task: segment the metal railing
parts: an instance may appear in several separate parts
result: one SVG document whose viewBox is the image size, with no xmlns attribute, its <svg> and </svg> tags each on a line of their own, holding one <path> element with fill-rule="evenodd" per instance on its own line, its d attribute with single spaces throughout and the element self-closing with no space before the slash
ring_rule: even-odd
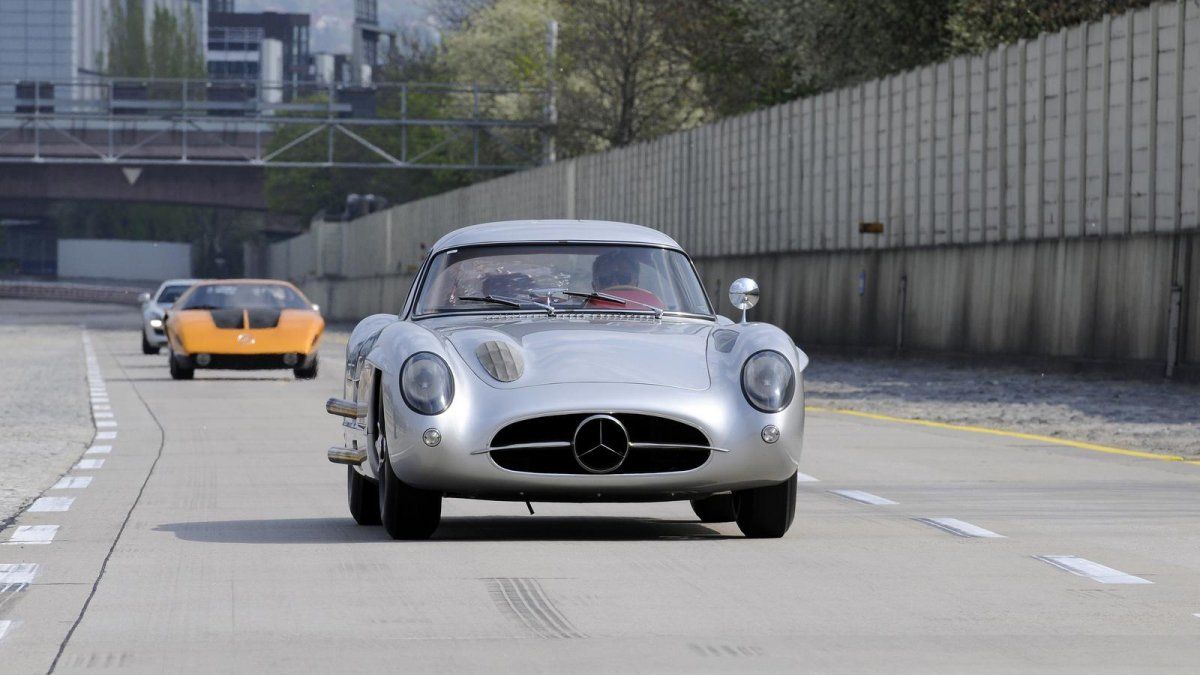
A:
<svg viewBox="0 0 1200 675">
<path fill-rule="evenodd" d="M 41 163 L 136 165 L 169 164 L 311 168 L 315 167 L 425 169 L 431 168 L 510 171 L 542 164 L 548 152 L 547 93 L 476 85 L 410 82 L 349 86 L 335 83 L 131 78 L 94 78 L 65 81 L 29 81 L 0 83 L 0 164 Z"/>
</svg>

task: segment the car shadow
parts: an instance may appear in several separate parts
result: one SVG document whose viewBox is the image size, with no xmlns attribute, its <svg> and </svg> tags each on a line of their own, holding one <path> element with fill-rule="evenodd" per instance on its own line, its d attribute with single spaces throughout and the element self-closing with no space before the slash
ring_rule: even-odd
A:
<svg viewBox="0 0 1200 675">
<path fill-rule="evenodd" d="M 570 516 L 482 516 L 454 517 L 445 517 L 431 539 L 435 541 L 625 541 L 682 539 L 689 540 L 737 538 L 695 521 L 621 517 Z M 363 527 L 346 518 L 261 519 L 167 523 L 156 526 L 155 531 L 172 533 L 179 539 L 195 542 L 249 544 L 363 543 L 391 541 L 382 527 Z"/>
</svg>

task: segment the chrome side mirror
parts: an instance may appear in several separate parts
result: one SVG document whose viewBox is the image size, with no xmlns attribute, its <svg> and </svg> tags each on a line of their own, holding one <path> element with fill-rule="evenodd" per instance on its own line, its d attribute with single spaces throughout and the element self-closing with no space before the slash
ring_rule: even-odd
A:
<svg viewBox="0 0 1200 675">
<path fill-rule="evenodd" d="M 760 290 L 758 284 L 752 278 L 739 278 L 732 283 L 729 290 L 729 298 L 732 305 L 737 309 L 742 311 L 742 323 L 746 323 L 746 312 L 758 303 L 760 296 Z"/>
<path fill-rule="evenodd" d="M 143 304 L 147 304 L 151 299 L 151 294 L 144 292 L 138 295 L 137 298 L 138 303 Z"/>
</svg>

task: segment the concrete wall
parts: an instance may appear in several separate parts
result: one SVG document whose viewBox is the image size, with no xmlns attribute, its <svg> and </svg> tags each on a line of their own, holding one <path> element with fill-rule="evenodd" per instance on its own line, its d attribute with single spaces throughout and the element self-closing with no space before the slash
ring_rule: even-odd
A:
<svg viewBox="0 0 1200 675">
<path fill-rule="evenodd" d="M 1165 306 L 1172 283 L 1186 287 L 1185 305 L 1194 307 L 1197 295 L 1187 258 L 1200 224 L 1200 5 L 1166 3 L 993 50 L 725 120 L 649 142 L 507 176 L 344 223 L 317 225 L 304 236 L 271 247 L 270 274 L 297 280 L 339 319 L 397 309 L 426 247 L 452 228 L 493 220 L 548 217 L 599 218 L 643 223 L 669 233 L 694 255 L 720 294 L 739 269 L 761 276 L 769 295 L 757 317 L 782 323 L 806 342 L 882 345 L 895 341 L 895 285 L 903 274 L 909 277 L 906 343 L 917 348 L 1153 360 L 1165 355 Z M 1197 359 L 1198 311 L 1185 315 L 1190 358 Z M 860 232 L 864 221 L 884 224 L 880 235 Z M 865 270 L 867 290 L 857 296 L 857 275 Z"/>
<path fill-rule="evenodd" d="M 68 239 L 59 239 L 57 275 L 63 278 L 84 278 L 159 281 L 172 278 L 187 278 L 191 276 L 191 244 L 141 241 Z"/>
</svg>

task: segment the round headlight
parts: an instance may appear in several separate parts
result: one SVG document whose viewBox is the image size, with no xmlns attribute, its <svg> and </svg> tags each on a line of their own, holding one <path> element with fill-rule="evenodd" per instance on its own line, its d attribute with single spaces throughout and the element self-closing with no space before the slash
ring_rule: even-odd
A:
<svg viewBox="0 0 1200 675">
<path fill-rule="evenodd" d="M 795 388 L 795 376 L 791 365 L 783 355 L 775 351 L 765 350 L 751 355 L 743 366 L 742 375 L 742 388 L 747 401 L 757 410 L 769 413 L 779 412 L 788 406 L 792 400 Z"/>
<path fill-rule="evenodd" d="M 454 383 L 449 367 L 443 359 L 433 353 L 419 352 L 406 359 L 400 374 L 400 389 L 405 402 L 413 411 L 425 415 L 436 415 L 445 411 L 451 403 L 454 393 Z"/>
</svg>

